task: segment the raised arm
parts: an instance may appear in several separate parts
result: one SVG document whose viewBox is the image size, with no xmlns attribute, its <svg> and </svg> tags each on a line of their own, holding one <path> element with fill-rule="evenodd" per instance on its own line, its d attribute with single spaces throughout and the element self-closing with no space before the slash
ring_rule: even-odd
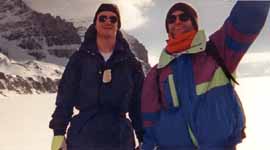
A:
<svg viewBox="0 0 270 150">
<path fill-rule="evenodd" d="M 214 42 L 218 49 L 220 55 L 223 59 L 230 72 L 234 72 L 241 59 L 251 45 L 254 41 L 260 32 L 265 23 L 266 18 L 269 10 L 270 1 L 238 1 L 233 8 L 231 12 L 229 17 L 228 17 L 223 25 L 220 29 L 210 36 L 210 40 Z"/>
</svg>

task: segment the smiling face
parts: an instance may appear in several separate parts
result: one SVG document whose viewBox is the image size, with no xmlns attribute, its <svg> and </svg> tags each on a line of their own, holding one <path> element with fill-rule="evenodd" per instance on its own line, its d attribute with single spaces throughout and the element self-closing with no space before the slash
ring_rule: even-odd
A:
<svg viewBox="0 0 270 150">
<path fill-rule="evenodd" d="M 177 10 L 178 11 L 174 11 L 169 17 L 168 28 L 169 34 L 174 35 L 172 36 L 177 36 L 177 35 L 189 32 L 193 30 L 194 30 L 194 28 L 192 24 L 191 18 L 185 14 L 184 13 L 183 11 Z"/>
<path fill-rule="evenodd" d="M 119 19 L 115 13 L 110 11 L 102 11 L 97 15 L 96 24 L 97 36 L 101 37 L 110 38 L 115 38 L 117 33 L 118 27 L 118 22 L 117 20 Z"/>
</svg>

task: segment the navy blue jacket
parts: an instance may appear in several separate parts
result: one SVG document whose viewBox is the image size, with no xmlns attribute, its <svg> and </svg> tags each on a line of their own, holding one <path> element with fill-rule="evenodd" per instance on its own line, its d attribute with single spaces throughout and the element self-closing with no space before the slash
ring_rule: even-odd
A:
<svg viewBox="0 0 270 150">
<path fill-rule="evenodd" d="M 128 143 L 134 144 L 133 133 L 134 128 L 139 141 L 142 141 L 143 134 L 140 105 L 141 90 L 144 76 L 140 62 L 135 57 L 130 50 L 126 41 L 120 32 L 117 33 L 116 45 L 112 55 L 106 63 L 98 51 L 95 38 L 96 32 L 91 25 L 85 35 L 85 39 L 79 50 L 72 55 L 66 67 L 60 82 L 56 102 L 56 108 L 52 116 L 49 127 L 53 129 L 55 135 L 64 135 L 68 124 L 70 123 L 70 127 L 67 134 L 67 141 L 70 147 L 78 145 L 86 147 L 95 146 L 97 147 L 102 146 L 116 147 L 123 144 Z M 108 83 L 103 83 L 102 78 L 104 69 L 111 69 L 112 73 L 112 81 Z M 79 114 L 72 117 L 74 107 L 79 110 Z M 125 118 L 125 114 L 127 111 L 132 122 Z"/>
</svg>

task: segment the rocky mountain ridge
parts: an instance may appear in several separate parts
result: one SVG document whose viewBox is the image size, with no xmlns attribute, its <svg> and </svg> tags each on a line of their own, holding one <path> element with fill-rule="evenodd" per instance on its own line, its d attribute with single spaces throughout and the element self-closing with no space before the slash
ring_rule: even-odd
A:
<svg viewBox="0 0 270 150">
<path fill-rule="evenodd" d="M 14 91 L 20 94 L 26 94 L 48 92 L 56 92 L 58 84 L 68 59 L 72 54 L 75 51 L 79 48 L 82 38 L 81 38 L 85 31 L 85 27 L 75 27 L 76 21 L 67 21 L 58 16 L 53 16 L 49 13 L 45 14 L 40 13 L 30 8 L 21 0 L 1 0 L 0 7 L 0 90 L 4 95 L 3 91 Z M 147 52 L 143 45 L 135 38 L 127 34 L 125 34 L 132 48 L 134 53 L 143 64 L 145 72 L 150 68 L 147 57 Z"/>
</svg>

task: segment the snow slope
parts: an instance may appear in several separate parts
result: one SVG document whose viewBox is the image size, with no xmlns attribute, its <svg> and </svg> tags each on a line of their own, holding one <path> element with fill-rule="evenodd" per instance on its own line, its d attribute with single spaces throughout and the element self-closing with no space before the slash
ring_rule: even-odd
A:
<svg viewBox="0 0 270 150">
<path fill-rule="evenodd" d="M 54 103 L 56 94 L 30 95 L 17 95 L 9 92 L 9 97 L 0 97 L 0 134 L 1 132 L 0 141 L 0 150 L 49 150 L 50 148 L 51 139 L 53 135 L 52 131 L 48 128 L 48 124 L 51 115 L 54 109 Z M 268 85 L 270 85 L 270 76 L 265 77 L 261 77 L 243 78 L 239 79 L 240 85 L 237 89 L 242 100 L 243 105 L 246 112 L 247 120 L 247 130 L 246 128 L 247 138 L 238 146 L 238 150 L 270 150 L 270 145 L 268 141 L 268 135 L 270 135 L 270 121 L 268 115 L 270 111 L 269 107 L 270 103 L 270 95 Z"/>
<path fill-rule="evenodd" d="M 41 77 L 40 76 L 44 77 L 48 77 L 52 79 L 58 79 L 60 78 L 64 68 L 64 66 L 60 66 L 55 64 L 38 61 L 34 60 L 24 61 L 17 61 L 10 59 L 1 53 L 0 54 L 0 72 L 2 72 L 6 74 L 22 76 L 23 77 L 32 77 L 32 78 L 37 80 L 37 77 Z"/>
</svg>

